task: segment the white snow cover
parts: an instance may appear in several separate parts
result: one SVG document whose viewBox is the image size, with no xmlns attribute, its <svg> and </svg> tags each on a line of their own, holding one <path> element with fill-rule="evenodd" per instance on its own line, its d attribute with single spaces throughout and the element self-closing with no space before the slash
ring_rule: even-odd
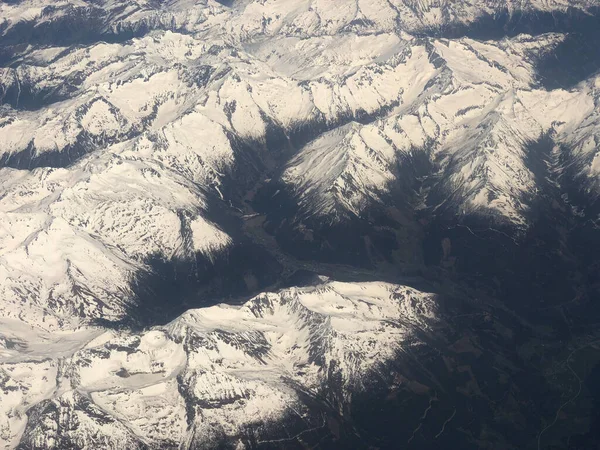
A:
<svg viewBox="0 0 600 450">
<path fill-rule="evenodd" d="M 194 442 L 201 447 L 224 435 L 236 441 L 244 427 L 251 425 L 259 431 L 290 414 L 308 416 L 309 412 L 298 395 L 298 391 L 316 394 L 339 377 L 341 391 L 350 403 L 351 393 L 361 389 L 362 381 L 383 362 L 394 357 L 400 348 L 420 345 L 415 332 L 426 333 L 438 320 L 435 296 L 408 287 L 377 282 L 365 283 L 324 282 L 318 286 L 262 294 L 239 306 L 222 305 L 189 311 L 171 323 L 139 334 L 88 329 L 74 333 L 46 333 L 11 320 L 2 320 L 0 331 L 0 436 L 6 449 L 20 441 L 48 448 L 56 446 L 56 426 L 61 425 L 64 435 L 82 445 L 121 448 L 125 445 L 134 448 L 141 443 L 154 446 Z M 26 428 L 27 415 L 37 414 L 38 420 Z M 49 402 L 62 412 L 54 417 Z"/>
<path fill-rule="evenodd" d="M 358 215 L 375 203 L 381 203 L 399 176 L 398 167 L 407 154 L 422 151 L 447 175 L 441 185 L 448 198 L 439 204 L 461 214 L 483 214 L 526 228 L 527 214 L 536 189 L 535 177 L 526 166 L 529 144 L 548 132 L 556 132 L 557 141 L 568 138 L 577 127 L 582 135 L 576 140 L 586 154 L 595 154 L 595 144 L 584 121 L 594 112 L 594 90 L 587 84 L 574 92 L 559 90 L 548 92 L 539 88 L 533 63 L 534 56 L 559 44 L 562 35 L 520 36 L 509 40 L 482 42 L 471 39 L 420 39 L 388 29 L 383 15 L 374 21 L 365 11 L 382 11 L 374 2 L 361 2 L 330 10 L 325 2 L 242 2 L 230 8 L 200 2 L 192 7 L 222 11 L 191 36 L 170 31 L 156 33 L 121 44 L 98 43 L 60 53 L 42 65 L 27 58 L 18 67 L 1 69 L 5 86 L 28 83 L 38 90 L 57 90 L 74 75 L 83 79 L 66 98 L 34 111 L 8 109 L 0 121 L 0 156 L 19 158 L 23 153 L 39 156 L 49 152 L 71 152 L 71 148 L 100 151 L 119 143 L 156 161 L 222 198 L 222 185 L 239 159 L 231 138 L 264 145 L 273 126 L 291 134 L 298 128 L 323 123 L 331 129 L 359 118 L 362 125 L 343 126 L 309 144 L 290 162 L 282 178 L 297 195 L 306 212 L 339 221 L 350 215 Z M 396 3 L 393 8 L 413 14 L 436 15 L 436 7 L 463 19 L 476 16 L 456 11 L 481 10 L 481 6 L 440 2 Z M 559 10 L 566 5 L 560 2 L 521 2 L 520 8 Z M 582 176 L 593 179 L 599 165 L 593 157 L 580 168 Z M 322 16 L 315 28 L 292 25 L 314 14 Z M 377 33 L 347 27 L 357 16 Z M 261 31 L 253 30 L 251 19 L 260 12 Z M 196 250 L 205 252 L 210 247 L 196 242 Z M 177 2 L 168 11 L 186 6 Z"/>
<path fill-rule="evenodd" d="M 2 222 L 0 229 L 0 317 L 15 318 L 47 329 L 75 325 L 80 322 L 101 318 L 113 319 L 122 317 L 131 298 L 130 280 L 142 268 L 149 256 L 186 257 L 197 251 L 211 256 L 230 246 L 231 240 L 218 226 L 201 216 L 205 207 L 204 195 L 193 182 L 172 171 L 165 171 L 157 161 L 144 158 L 128 144 L 111 147 L 105 152 L 84 160 L 69 169 L 37 169 L 31 172 L 6 169 L 0 170 L 0 184 L 3 194 L 0 203 Z M 187 247 L 188 226 L 192 235 L 192 248 Z M 191 217 L 189 226 L 184 217 Z"/>
<path fill-rule="evenodd" d="M 399 105 L 385 117 L 364 125 L 354 124 L 339 128 L 318 138 L 304 147 L 290 163 L 281 178 L 296 194 L 306 213 L 321 216 L 327 220 L 342 221 L 348 214 L 360 216 L 370 206 L 381 203 L 401 174 L 403 158 L 415 152 L 422 152 L 438 164 L 440 173 L 444 173 L 438 188 L 443 190 L 444 204 L 459 213 L 491 215 L 519 227 L 527 227 L 527 213 L 537 188 L 535 176 L 527 166 L 529 146 L 548 132 L 553 132 L 557 141 L 571 144 L 575 127 L 589 138 L 577 138 L 576 143 L 588 142 L 587 153 L 596 152 L 597 146 L 588 133 L 593 129 L 596 93 L 587 82 L 576 91 L 546 91 L 537 87 L 533 62 L 523 58 L 524 54 L 538 51 L 542 45 L 554 46 L 559 38 L 552 34 L 537 38 L 525 36 L 496 43 L 462 39 L 453 41 L 435 40 L 429 50 L 419 42 L 410 43 L 410 56 L 399 65 L 403 74 L 394 85 L 400 86 L 403 80 L 410 80 L 412 84 L 402 88 Z M 594 161 L 583 172 L 593 175 Z M 437 67 L 430 61 L 436 57 Z"/>
</svg>

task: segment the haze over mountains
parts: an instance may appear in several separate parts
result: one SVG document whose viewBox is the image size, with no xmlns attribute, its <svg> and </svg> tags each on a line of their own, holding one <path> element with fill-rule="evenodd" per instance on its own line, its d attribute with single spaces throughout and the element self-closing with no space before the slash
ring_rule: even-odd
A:
<svg viewBox="0 0 600 450">
<path fill-rule="evenodd" d="M 7 448 L 561 448 L 589 448 L 599 398 L 592 382 L 600 355 L 597 350 L 600 167 L 600 7 L 592 0 L 460 1 L 431 0 L 63 1 L 0 1 L 0 442 Z"/>
</svg>

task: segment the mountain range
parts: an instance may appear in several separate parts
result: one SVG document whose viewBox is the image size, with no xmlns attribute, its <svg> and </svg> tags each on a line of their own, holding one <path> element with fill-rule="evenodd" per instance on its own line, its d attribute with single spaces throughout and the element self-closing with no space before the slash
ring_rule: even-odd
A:
<svg viewBox="0 0 600 450">
<path fill-rule="evenodd" d="M 600 8 L 594 0 L 220 0 L 20 0 L 0 1 L 0 443 L 5 449 L 128 448 L 593 448 L 600 404 L 596 382 L 599 369 L 600 227 Z"/>
</svg>

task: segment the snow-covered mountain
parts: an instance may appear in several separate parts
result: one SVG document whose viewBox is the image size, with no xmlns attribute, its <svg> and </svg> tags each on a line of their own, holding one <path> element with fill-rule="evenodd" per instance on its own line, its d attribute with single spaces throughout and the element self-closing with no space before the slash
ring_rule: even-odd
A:
<svg viewBox="0 0 600 450">
<path fill-rule="evenodd" d="M 561 25 L 561 15 L 568 17 L 580 17 L 594 10 L 597 5 L 589 0 L 497 0 L 490 1 L 470 0 L 449 1 L 445 0 L 360 0 L 344 0 L 336 5 L 318 0 L 303 0 L 299 2 L 246 0 L 237 1 L 191 0 L 137 0 L 130 2 L 119 0 L 101 0 L 57 1 L 50 5 L 40 0 L 3 1 L 1 12 L 3 34 L 16 44 L 19 40 L 40 42 L 65 41 L 106 36 L 114 38 L 122 37 L 127 38 L 144 33 L 152 29 L 169 29 L 189 31 L 201 31 L 215 27 L 238 39 L 246 40 L 265 35 L 294 35 L 301 37 L 320 35 L 333 35 L 348 31 L 361 33 L 406 31 L 412 33 L 458 31 L 487 18 L 519 17 L 523 15 L 541 16 L 540 26 Z M 59 28 L 69 22 L 84 25 L 86 29 Z M 553 15 L 554 24 L 544 24 L 545 15 Z"/>
<path fill-rule="evenodd" d="M 240 445 L 247 444 L 245 430 L 252 429 L 257 440 L 291 438 L 277 423 L 286 419 L 292 428 L 304 422 L 319 427 L 321 418 L 313 409 L 310 398 L 323 396 L 337 402 L 340 410 L 350 408 L 352 393 L 362 389 L 365 378 L 404 347 L 414 348 L 420 345 L 419 333 L 428 333 L 438 319 L 436 297 L 408 287 L 381 283 L 351 283 L 325 282 L 314 287 L 262 294 L 239 306 L 222 305 L 189 311 L 165 327 L 155 328 L 140 334 L 90 329 L 76 333 L 44 333 L 12 319 L 2 319 L 3 337 L 0 368 L 1 439 L 8 448 L 20 444 L 27 448 L 130 448 L 191 446 L 195 448 L 217 448 L 225 439 Z"/>
<path fill-rule="evenodd" d="M 277 447 L 280 439 L 335 431 L 330 412 L 349 418 L 353 396 L 370 389 L 373 374 L 422 394 L 421 382 L 384 374 L 386 365 L 414 346 L 435 350 L 450 368 L 452 358 L 432 344 L 443 340 L 434 324 L 452 322 L 429 289 L 480 302 L 479 290 L 519 284 L 522 277 L 497 275 L 514 247 L 518 259 L 537 258 L 537 243 L 558 243 L 553 252 L 574 265 L 551 264 L 538 270 L 578 281 L 594 268 L 592 243 L 600 212 L 600 56 L 585 52 L 600 42 L 600 8 L 593 0 L 337 0 L 86 0 L 70 1 L 15 0 L 0 2 L 0 407 L 0 443 L 7 448 L 136 448 Z M 490 274 L 490 281 L 465 288 L 461 276 Z M 506 251 L 493 266 L 478 251 Z M 304 272 L 327 275 L 346 283 L 303 277 Z M 438 391 L 440 383 L 433 374 L 427 387 Z M 349 435 L 360 434 L 348 418 Z M 502 240 L 486 242 L 488 232 Z M 582 43 L 580 56 L 571 48 Z"/>
</svg>

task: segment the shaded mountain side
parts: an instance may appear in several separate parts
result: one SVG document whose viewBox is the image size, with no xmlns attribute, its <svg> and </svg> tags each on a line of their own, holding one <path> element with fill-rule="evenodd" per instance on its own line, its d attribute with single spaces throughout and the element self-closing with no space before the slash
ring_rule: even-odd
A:
<svg viewBox="0 0 600 450">
<path fill-rule="evenodd" d="M 541 84 L 548 90 L 559 88 L 570 89 L 576 86 L 579 82 L 583 81 L 600 70 L 600 52 L 598 48 L 600 44 L 600 24 L 587 25 L 583 23 L 581 28 L 570 32 L 563 41 L 555 49 L 544 56 L 537 65 L 537 71 Z"/>
<path fill-rule="evenodd" d="M 231 248 L 210 257 L 198 253 L 193 260 L 165 260 L 159 256 L 147 261 L 148 270 L 140 271 L 132 283 L 134 295 L 134 303 L 127 315 L 127 319 L 134 327 L 164 325 L 175 319 L 189 309 L 204 307 L 223 302 L 236 303 L 268 289 L 278 281 L 282 269 L 274 258 L 265 249 L 244 240 Z"/>
<path fill-rule="evenodd" d="M 550 135 L 545 135 L 537 142 L 532 142 L 527 149 L 527 166 L 535 176 L 539 191 L 533 196 L 528 215 L 528 228 L 522 229 L 497 221 L 494 217 L 441 215 L 438 209 L 423 208 L 415 213 L 414 208 L 420 199 L 418 194 L 423 181 L 432 169 L 426 163 L 416 164 L 411 176 L 408 171 L 396 178 L 402 181 L 390 197 L 391 202 L 370 208 L 364 214 L 339 221 L 310 216 L 306 217 L 285 185 L 272 182 L 262 186 L 252 204 L 255 210 L 266 218 L 262 229 L 275 237 L 282 250 L 301 260 L 345 264 L 374 271 L 393 265 L 399 272 L 426 273 L 433 277 L 443 277 L 481 289 L 527 316 L 538 308 L 550 308 L 573 298 L 575 303 L 594 308 L 594 301 L 600 294 L 597 256 L 600 251 L 599 231 L 592 219 L 594 209 L 589 210 L 589 216 L 581 216 L 574 204 L 590 204 L 574 179 L 570 181 L 557 170 L 552 152 L 556 145 Z"/>
<path fill-rule="evenodd" d="M 497 40 L 506 37 L 512 37 L 522 34 L 537 35 L 550 32 L 565 33 L 595 33 L 600 23 L 600 7 L 592 6 L 586 11 L 571 6 L 559 11 L 542 11 L 515 9 L 511 10 L 500 3 L 498 9 L 492 14 L 483 14 L 470 24 L 452 23 L 445 24 L 438 29 L 434 28 L 425 30 L 424 35 L 454 39 L 462 37 L 468 37 L 483 40 Z"/>
</svg>

